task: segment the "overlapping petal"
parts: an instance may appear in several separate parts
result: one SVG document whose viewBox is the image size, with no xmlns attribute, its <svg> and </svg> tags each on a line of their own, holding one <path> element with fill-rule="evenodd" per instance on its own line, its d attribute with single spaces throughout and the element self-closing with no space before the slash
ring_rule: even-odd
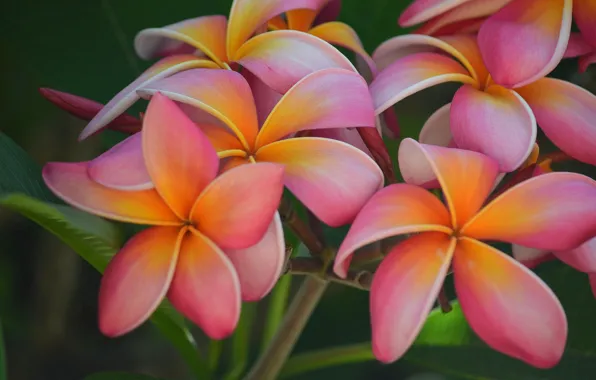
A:
<svg viewBox="0 0 596 380">
<path fill-rule="evenodd" d="M 383 184 L 383 174 L 375 162 L 368 156 L 360 150 L 342 142 L 324 138 L 304 137 L 284 140 L 267 145 L 258 150 L 256 154 L 257 161 L 264 162 L 272 162 L 284 165 L 284 182 L 287 188 L 314 214 L 325 223 L 331 226 L 339 226 L 351 222 L 366 202 Z"/>
<path fill-rule="evenodd" d="M 180 250 L 177 266 L 168 295 L 169 300 L 182 314 L 202 328 L 205 333 L 212 339 L 222 339 L 230 335 L 234 330 L 239 320 L 241 304 L 240 287 L 238 277 L 232 264 L 221 249 L 203 234 L 191 228 L 183 240 Z"/>
<path fill-rule="evenodd" d="M 482 92 L 469 85 L 465 85 L 457 91 L 451 104 L 450 122 L 453 138 L 458 147 L 475 151 L 485 154 L 497 161 L 501 172 L 510 172 L 516 169 L 524 162 L 531 152 L 536 138 L 537 129 L 536 122 L 532 111 L 523 98 L 513 91 L 493 84 Z"/>
<path fill-rule="evenodd" d="M 357 128 L 335 128 L 331 129 L 319 129 L 310 131 L 308 136 L 313 137 L 317 137 L 328 138 L 344 142 L 349 144 L 361 150 L 374 159 L 374 158 L 368 147 L 367 147 L 360 134 Z"/>
<path fill-rule="evenodd" d="M 541 279 L 518 262 L 501 252 L 479 241 L 463 237 L 459 239 L 453 259 L 453 267 L 456 292 L 464 314 L 473 330 L 491 347 L 496 350 L 540 368 L 550 368 L 558 363 L 564 352 L 567 334 L 567 322 L 563 308 L 553 292 Z"/>
<path fill-rule="evenodd" d="M 586 40 L 588 42 L 596 49 L 596 3 L 592 0 L 573 0 L 573 17 L 579 29 Z"/>
<path fill-rule="evenodd" d="M 341 9 L 342 4 L 342 0 L 326 0 L 324 6 L 320 10 L 315 19 L 313 25 L 319 25 L 323 23 L 334 21 L 338 19 Z"/>
<path fill-rule="evenodd" d="M 243 70 L 242 74 L 249 85 L 251 89 L 255 104 L 258 118 L 258 125 L 262 126 L 272 110 L 282 97 L 283 95 L 273 90 L 257 77 L 248 70 Z"/>
<path fill-rule="evenodd" d="M 462 234 L 476 239 L 505 241 L 530 247 L 548 250 L 567 250 L 575 248 L 596 234 L 596 182 L 588 177 L 574 173 L 559 172 L 543 174 L 523 182 L 506 191 L 486 206 L 461 229 Z"/>
<path fill-rule="evenodd" d="M 175 270 L 181 240 L 184 234 L 179 228 L 169 227 L 153 227 L 140 232 L 128 241 L 109 263 L 102 278 L 99 294 L 99 327 L 103 334 L 112 337 L 120 336 L 132 330 L 148 319 L 151 314 L 158 306 L 166 294 Z"/>
<path fill-rule="evenodd" d="M 370 301 L 372 336 L 372 349 L 377 359 L 386 363 L 393 362 L 402 356 L 411 345 L 420 331 L 429 312 L 434 304 L 450 265 L 457 240 L 443 233 L 433 232 L 425 232 L 408 239 L 394 247 L 383 260 L 375 272 L 370 292 Z"/>
<path fill-rule="evenodd" d="M 533 268 L 542 263 L 549 260 L 553 259 L 554 257 L 552 254 L 545 250 L 527 247 L 515 244 L 512 244 L 512 254 L 514 258 L 524 265 L 529 268 Z"/>
<path fill-rule="evenodd" d="M 303 32 L 308 32 L 312 25 L 317 14 L 316 10 L 310 9 L 295 9 L 289 11 L 285 13 L 289 29 L 295 30 Z"/>
<path fill-rule="evenodd" d="M 346 277 L 353 252 L 366 245 L 388 237 L 408 233 L 430 231 L 443 232 L 447 235 L 451 233 L 449 213 L 440 200 L 427 191 L 419 187 L 407 184 L 395 184 L 384 188 L 376 193 L 362 209 L 354 221 L 346 237 L 340 247 L 334 263 L 334 272 L 341 277 Z"/>
<path fill-rule="evenodd" d="M 539 125 L 551 141 L 567 154 L 581 161 L 596 165 L 596 96 L 586 90 L 568 82 L 551 78 L 544 78 L 530 85 L 517 89 L 518 93 L 525 99 L 532 110 Z"/>
<path fill-rule="evenodd" d="M 399 18 L 399 22 L 400 26 L 405 27 L 411 26 L 428 20 L 449 10 L 457 6 L 470 1 L 471 0 L 414 0 L 402 13 Z"/>
<path fill-rule="evenodd" d="M 564 58 L 571 58 L 581 56 L 589 53 L 595 49 L 591 44 L 589 44 L 581 34 L 582 33 L 572 32 L 569 39 L 566 51 L 565 50 Z"/>
<path fill-rule="evenodd" d="M 134 191 L 120 191 L 103 186 L 90 179 L 87 172 L 88 166 L 87 162 L 79 163 L 47 163 L 43 170 L 43 178 L 48 187 L 59 197 L 68 203 L 82 210 L 107 218 L 131 223 L 159 225 L 178 225 L 182 223 L 162 199 L 154 189 Z"/>
<path fill-rule="evenodd" d="M 507 5 L 484 22 L 479 31 L 478 40 L 484 61 L 495 83 L 509 88 L 518 87 L 531 83 L 543 77 L 555 68 L 562 58 L 566 49 L 570 33 L 572 18 L 572 0 L 516 0 Z"/>
<path fill-rule="evenodd" d="M 363 78 L 355 72 L 341 69 L 325 69 L 310 74 L 297 83 L 283 96 L 270 113 L 259 132 L 256 143 L 257 149 L 301 130 L 333 128 L 358 127 L 375 127 L 374 111 L 367 84 Z"/>
<path fill-rule="evenodd" d="M 585 72 L 591 64 L 592 64 L 596 63 L 596 51 L 593 52 L 593 53 L 585 55 L 579 58 L 578 63 L 580 72 Z"/>
<path fill-rule="evenodd" d="M 555 256 L 562 261 L 567 264 L 580 271 L 588 273 L 596 273 L 596 237 L 591 239 L 574 249 L 562 252 L 554 252 Z"/>
<path fill-rule="evenodd" d="M 268 228 L 280 202 L 283 189 L 283 177 L 284 171 L 283 166 L 269 163 L 260 163 L 248 165 L 242 165 L 227 171 L 218 177 L 206 188 L 198 199 L 193 208 L 190 219 L 208 238 L 224 249 L 243 249 L 258 243 L 263 237 Z"/>
<path fill-rule="evenodd" d="M 419 138 L 419 143 L 449 147 L 454 147 L 455 145 L 451 131 L 450 122 L 450 118 L 451 102 L 435 111 L 427 120 L 420 131 Z"/>
</svg>

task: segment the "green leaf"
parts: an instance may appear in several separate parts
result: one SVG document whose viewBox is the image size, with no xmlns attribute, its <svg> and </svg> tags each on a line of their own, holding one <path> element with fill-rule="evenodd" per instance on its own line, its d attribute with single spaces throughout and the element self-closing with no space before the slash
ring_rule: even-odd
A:
<svg viewBox="0 0 596 380">
<path fill-rule="evenodd" d="M 164 379 L 152 377 L 147 375 L 129 373 L 121 372 L 102 372 L 100 373 L 96 373 L 88 376 L 83 379 L 86 380 L 162 380 Z"/>
<path fill-rule="evenodd" d="M 223 380 L 239 380 L 248 366 L 250 346 L 251 333 L 253 329 L 253 323 L 256 315 L 256 311 L 257 304 L 253 302 L 245 302 L 242 306 L 242 311 L 239 323 L 231 338 L 232 347 L 231 358 L 231 366 L 227 373 L 223 376 Z"/>
<path fill-rule="evenodd" d="M 0 321 L 0 380 L 7 380 L 7 366 L 5 349 L 5 345 L 3 335 L 3 330 L 1 320 Z"/>
</svg>

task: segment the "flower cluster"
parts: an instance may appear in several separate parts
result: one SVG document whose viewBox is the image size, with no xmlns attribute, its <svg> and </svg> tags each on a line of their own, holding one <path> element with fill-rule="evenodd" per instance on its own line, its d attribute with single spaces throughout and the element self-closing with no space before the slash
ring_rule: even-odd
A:
<svg viewBox="0 0 596 380">
<path fill-rule="evenodd" d="M 596 2 L 588 0 L 415 0 L 398 19 L 402 26 L 422 25 L 414 33 L 388 39 L 369 57 L 352 27 L 335 20 L 341 3 L 336 0 L 234 0 L 229 16 L 205 16 L 139 32 L 134 43 L 139 57 L 159 60 L 105 105 L 47 88 L 41 91 L 47 98 L 68 111 L 90 121 L 81 134 L 82 140 L 108 127 L 131 135 L 100 156 L 81 163 L 48 163 L 43 178 L 54 193 L 73 206 L 109 219 L 151 226 L 131 238 L 109 264 L 102 280 L 99 298 L 99 326 L 104 335 L 119 336 L 135 328 L 149 317 L 164 298 L 214 340 L 228 336 L 237 326 L 242 301 L 256 301 L 268 294 L 284 270 L 286 258 L 283 227 L 278 208 L 286 187 L 317 220 L 331 227 L 351 225 L 331 264 L 336 276 L 347 278 L 352 258 L 364 247 L 390 237 L 406 235 L 382 260 L 369 287 L 373 350 L 379 361 L 391 362 L 401 357 L 413 342 L 440 293 L 446 276 L 453 272 L 456 295 L 471 327 L 491 348 L 541 368 L 553 367 L 561 358 L 568 335 L 564 309 L 549 287 L 528 268 L 552 256 L 596 278 L 596 181 L 578 173 L 552 172 L 549 159 L 538 155 L 537 126 L 569 158 L 596 166 L 596 95 L 563 80 L 546 77 L 564 57 L 579 57 L 581 71 L 596 59 Z M 404 183 L 395 183 L 382 135 L 381 120 L 397 101 L 438 83 L 462 82 L 451 103 L 437 110 L 422 127 L 418 141 L 408 138 L 400 141 L 397 161 Z M 123 113 L 141 98 L 150 100 L 140 119 Z M 513 258 L 486 243 L 494 241 L 513 243 Z M 356 67 L 332 44 L 356 52 Z M 570 33 L 574 22 L 581 33 Z"/>
</svg>

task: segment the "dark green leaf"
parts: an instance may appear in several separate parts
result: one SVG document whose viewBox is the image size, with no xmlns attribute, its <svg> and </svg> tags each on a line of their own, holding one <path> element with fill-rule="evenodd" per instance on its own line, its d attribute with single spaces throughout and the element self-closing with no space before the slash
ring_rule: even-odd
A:
<svg viewBox="0 0 596 380">
<path fill-rule="evenodd" d="M 7 366 L 5 348 L 4 340 L 3 335 L 3 330 L 1 320 L 0 321 L 0 380 L 7 380 Z"/>
<path fill-rule="evenodd" d="M 86 380 L 162 380 L 164 379 L 152 377 L 147 375 L 129 373 L 121 372 L 102 372 L 100 373 L 96 373 L 88 376 L 83 379 Z"/>
</svg>

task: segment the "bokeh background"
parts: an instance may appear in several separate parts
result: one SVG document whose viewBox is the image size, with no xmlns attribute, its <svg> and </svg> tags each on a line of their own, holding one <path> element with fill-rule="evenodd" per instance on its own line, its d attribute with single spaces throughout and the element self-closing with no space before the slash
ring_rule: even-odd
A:
<svg viewBox="0 0 596 380">
<path fill-rule="evenodd" d="M 139 60 L 134 54 L 132 42 L 136 32 L 144 28 L 165 25 L 201 15 L 228 13 L 231 0 L 181 0 L 169 2 L 154 0 L 56 0 L 52 1 L 8 0 L 3 3 L 0 18 L 2 58 L 0 62 L 0 130 L 22 147 L 40 164 L 50 161 L 73 161 L 89 159 L 122 137 L 113 132 L 78 143 L 77 137 L 85 123 L 55 108 L 38 94 L 38 87 L 50 87 L 104 102 L 140 74 L 151 63 Z M 149 323 L 123 338 L 107 339 L 98 332 L 96 317 L 96 301 L 100 275 L 63 243 L 34 223 L 15 213 L 0 208 L 0 316 L 6 342 L 9 380 L 79 380 L 92 373 L 104 370 L 131 371 L 168 379 L 190 379 L 184 363 L 175 350 Z M 596 368 L 596 301 L 590 293 L 586 276 L 550 262 L 543 271 L 557 271 L 553 281 L 566 286 L 567 301 L 581 309 L 581 314 L 570 316 L 570 346 L 562 369 L 538 371 L 492 352 L 481 344 L 442 348 L 417 348 L 403 360 L 388 366 L 373 362 L 342 366 L 295 377 L 299 379 L 427 379 L 593 379 Z M 369 339 L 368 293 L 332 285 L 314 314 L 296 348 L 297 352 L 334 345 L 363 342 Z M 384 40 L 404 32 L 397 27 L 397 16 L 408 2 L 399 0 L 345 0 L 340 17 L 358 32 L 367 51 L 371 52 Z M 436 109 L 450 100 L 456 86 L 447 84 L 425 91 L 400 103 L 397 109 L 405 135 L 416 136 L 425 119 Z M 554 74 L 596 92 L 596 69 L 578 75 L 576 61 L 562 63 Z M 259 349 L 260 328 L 253 327 L 251 353 L 255 357 Z M 201 346 L 206 343 L 198 328 L 195 332 Z M 574 170 L 589 172 L 590 168 L 579 165 Z M 229 353 L 224 351 L 221 361 L 225 364 Z M 390 149 L 395 152 L 396 144 L 389 142 Z M 294 287 L 302 280 L 294 278 Z M 257 312 L 263 312 L 264 301 Z M 143 110 L 140 103 L 134 110 Z"/>
</svg>

